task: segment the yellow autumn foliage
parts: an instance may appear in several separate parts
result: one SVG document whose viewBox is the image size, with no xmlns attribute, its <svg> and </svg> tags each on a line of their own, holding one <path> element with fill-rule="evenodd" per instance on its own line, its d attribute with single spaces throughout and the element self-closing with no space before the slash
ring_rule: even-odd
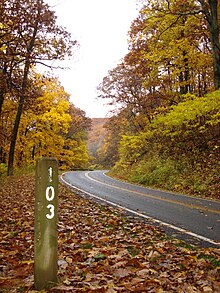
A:
<svg viewBox="0 0 220 293">
<path fill-rule="evenodd" d="M 69 103 L 69 96 L 56 78 L 43 79 L 39 74 L 35 74 L 35 84 L 39 91 L 40 95 L 35 97 L 30 104 L 26 106 L 21 119 L 15 154 L 15 165 L 20 167 L 32 164 L 35 164 L 37 158 L 44 156 L 57 158 L 59 164 L 62 169 L 68 168 L 70 169 L 75 167 L 79 168 L 85 165 L 89 159 L 86 148 L 86 143 L 82 138 L 83 129 L 79 129 L 79 124 L 76 111 L 74 118 L 69 114 L 70 109 L 75 107 Z M 5 101 L 3 109 L 1 122 L 3 134 L 5 138 L 1 146 L 5 156 L 5 162 L 7 162 L 10 141 L 10 137 L 17 106 L 17 102 L 9 96 Z M 71 137 L 67 138 L 69 129 L 75 129 L 75 137 Z M 78 124 L 76 126 L 76 120 Z"/>
</svg>

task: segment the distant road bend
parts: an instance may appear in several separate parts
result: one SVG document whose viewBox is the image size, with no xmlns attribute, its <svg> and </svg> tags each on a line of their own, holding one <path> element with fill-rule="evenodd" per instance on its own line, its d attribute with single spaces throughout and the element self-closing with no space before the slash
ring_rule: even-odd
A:
<svg viewBox="0 0 220 293">
<path fill-rule="evenodd" d="M 184 239 L 191 241 L 196 239 L 201 245 L 208 246 L 220 246 L 220 202 L 202 199 L 149 188 L 142 187 L 111 178 L 105 174 L 108 171 L 75 171 L 62 174 L 61 181 L 67 185 L 80 191 L 94 198 L 105 202 L 114 206 L 119 207 L 132 214 L 146 219 L 162 226 L 166 229 L 174 230 L 176 234 L 181 234 Z"/>
</svg>

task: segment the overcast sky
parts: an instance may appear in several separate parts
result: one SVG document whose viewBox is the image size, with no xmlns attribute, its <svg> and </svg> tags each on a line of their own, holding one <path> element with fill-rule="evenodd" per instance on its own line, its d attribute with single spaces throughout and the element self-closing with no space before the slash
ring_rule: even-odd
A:
<svg viewBox="0 0 220 293">
<path fill-rule="evenodd" d="M 80 43 L 80 47 L 75 51 L 74 58 L 62 65 L 70 67 L 66 70 L 56 70 L 55 72 L 65 89 L 71 96 L 71 101 L 76 106 L 85 111 L 88 117 L 106 117 L 109 108 L 103 105 L 106 101 L 102 100 L 97 101 L 96 87 L 102 82 L 103 77 L 105 77 L 110 69 L 114 68 L 127 53 L 127 33 L 132 22 L 138 14 L 136 7 L 136 0 L 45 0 L 56 12 L 58 18 L 57 23 L 66 27 L 67 31 L 71 32 L 74 40 L 75 39 Z"/>
</svg>

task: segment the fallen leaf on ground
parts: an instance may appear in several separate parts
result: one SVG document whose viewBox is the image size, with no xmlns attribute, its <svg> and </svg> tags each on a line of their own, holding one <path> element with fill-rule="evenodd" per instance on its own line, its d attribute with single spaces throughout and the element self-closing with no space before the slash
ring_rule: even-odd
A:
<svg viewBox="0 0 220 293">
<path fill-rule="evenodd" d="M 177 239 L 170 239 L 159 229 L 141 220 L 131 217 L 125 217 L 122 210 L 117 210 L 112 207 L 98 204 L 89 199 L 83 198 L 83 194 L 70 192 L 66 187 L 59 185 L 59 212 L 58 235 L 58 246 L 59 250 L 58 273 L 59 284 L 51 289 L 43 292 L 96 292 L 112 293 L 119 292 L 160 292 L 219 292 L 220 284 L 220 248 L 208 248 L 204 249 L 190 245 Z M 0 287 L 3 292 L 35 292 L 33 276 L 34 244 L 34 178 L 30 176 L 10 177 L 0 188 L 0 208 L 1 214 L 0 221 Z"/>
</svg>

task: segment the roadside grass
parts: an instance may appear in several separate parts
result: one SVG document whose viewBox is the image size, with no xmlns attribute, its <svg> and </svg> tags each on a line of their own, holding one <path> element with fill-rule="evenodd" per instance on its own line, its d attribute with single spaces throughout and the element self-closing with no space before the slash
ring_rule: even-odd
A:
<svg viewBox="0 0 220 293">
<path fill-rule="evenodd" d="M 110 176 L 125 180 L 131 183 L 140 184 L 144 186 L 186 194 L 205 198 L 209 198 L 217 200 L 220 200 L 220 161 L 212 159 L 208 164 L 206 161 L 202 162 L 202 158 L 194 162 L 194 164 L 190 163 L 185 157 L 179 158 L 179 160 L 169 157 L 162 157 L 156 153 L 145 157 L 139 161 L 128 166 L 121 164 L 117 164 L 109 173 Z"/>
<path fill-rule="evenodd" d="M 99 204 L 78 194 L 72 192 L 62 185 L 59 185 L 59 209 L 58 238 L 59 255 L 58 264 L 58 275 L 59 283 L 50 289 L 41 292 L 93 292 L 97 293 L 134 292 L 219 292 L 220 284 L 220 248 L 201 248 L 168 236 L 158 228 L 150 225 L 144 221 L 130 216 L 125 216 L 122 210 Z M 33 175 L 21 175 L 8 178 L 0 188 L 0 207 L 1 211 L 0 238 L 0 267 L 1 271 L 0 278 L 0 287 L 3 292 L 35 292 L 34 287 L 33 267 L 34 257 L 34 187 L 35 183 Z"/>
</svg>

